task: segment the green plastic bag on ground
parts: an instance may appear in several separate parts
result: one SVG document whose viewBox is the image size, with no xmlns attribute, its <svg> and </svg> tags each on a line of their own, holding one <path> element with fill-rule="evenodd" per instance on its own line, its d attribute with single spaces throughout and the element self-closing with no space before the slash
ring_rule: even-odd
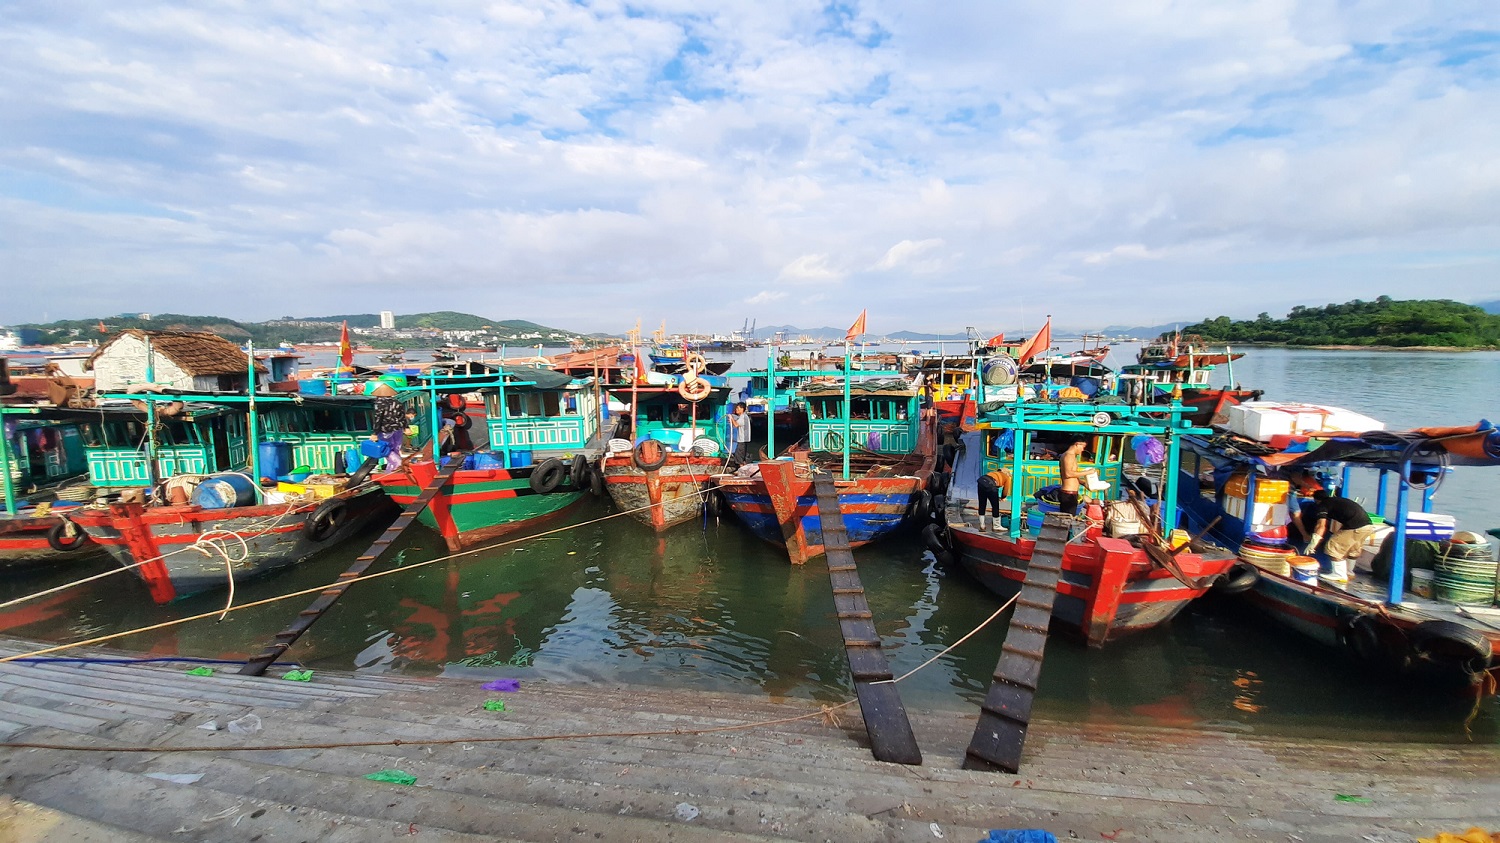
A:
<svg viewBox="0 0 1500 843">
<path fill-rule="evenodd" d="M 488 711 L 506 711 L 504 700 L 494 699 L 484 701 L 483 708 Z"/>
<path fill-rule="evenodd" d="M 415 785 L 417 777 L 399 770 L 391 769 L 385 769 L 375 773 L 367 774 L 364 778 L 375 781 L 403 785 Z"/>
<path fill-rule="evenodd" d="M 289 670 L 289 671 L 282 676 L 283 679 L 293 681 L 310 682 L 314 673 L 311 669 L 301 670 Z"/>
<path fill-rule="evenodd" d="M 213 668 L 205 666 L 199 666 L 186 671 L 186 675 L 195 676 L 212 676 L 214 672 Z"/>
</svg>

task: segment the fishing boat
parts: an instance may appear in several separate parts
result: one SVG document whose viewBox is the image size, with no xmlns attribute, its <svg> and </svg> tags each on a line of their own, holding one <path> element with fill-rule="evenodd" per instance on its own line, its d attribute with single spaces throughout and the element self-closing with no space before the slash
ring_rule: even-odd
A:
<svg viewBox="0 0 1500 843">
<path fill-rule="evenodd" d="M 1120 394 L 1135 402 L 1164 404 L 1177 400 L 1193 409 L 1187 419 L 1199 426 L 1222 425 L 1227 423 L 1230 408 L 1243 402 L 1259 400 L 1262 390 L 1245 390 L 1237 386 L 1215 387 L 1209 382 L 1218 367 L 1226 365 L 1228 382 L 1234 383 L 1232 363 L 1245 355 L 1228 350 L 1218 351 L 1208 348 L 1197 335 L 1162 334 L 1155 342 L 1144 345 L 1138 353 L 1136 363 L 1121 367 L 1118 376 Z"/>
<path fill-rule="evenodd" d="M 404 363 L 405 359 L 405 348 L 396 348 L 386 353 L 378 355 L 378 360 L 383 363 L 394 364 Z"/>
<path fill-rule="evenodd" d="M 92 483 L 107 492 L 112 502 L 72 510 L 67 517 L 145 583 L 154 602 L 163 603 L 235 583 L 310 559 L 396 512 L 378 485 L 365 482 L 364 471 L 346 477 L 346 453 L 371 435 L 372 399 L 356 396 L 257 396 L 254 404 L 245 396 L 152 393 L 136 398 L 148 408 L 101 406 L 98 439 L 86 444 Z M 274 488 L 267 490 L 255 479 L 263 473 Z"/>
<path fill-rule="evenodd" d="M 1172 494 L 1173 474 L 1183 435 L 1199 429 L 1182 420 L 1181 405 L 1150 412 L 1104 393 L 1093 400 L 986 402 L 977 420 L 980 447 L 970 447 L 967 459 L 979 463 L 962 469 L 978 475 L 1003 470 L 1010 479 L 1005 494 L 1006 512 L 991 525 L 966 506 L 934 507 L 940 519 L 924 529 L 924 540 L 935 553 L 952 555 L 982 584 L 1006 601 L 1018 593 L 1025 578 L 1045 512 L 1058 509 L 1047 493 L 1060 484 L 1060 454 L 1077 438 L 1087 442 L 1079 466 L 1090 479 L 1083 491 L 1090 498 L 1079 506 L 1087 517 L 1077 521 L 1061 559 L 1062 572 L 1052 613 L 1053 624 L 1077 633 L 1092 647 L 1168 622 L 1228 572 L 1236 558 L 1217 548 L 1188 545 L 1188 536 L 1173 532 L 1179 522 Z M 1160 482 L 1147 487 L 1152 497 L 1144 496 L 1141 483 L 1125 483 L 1128 454 L 1157 466 Z"/>
<path fill-rule="evenodd" d="M 478 419 L 488 446 L 453 456 L 466 462 L 417 518 L 440 533 L 451 552 L 471 547 L 560 515 L 579 501 L 585 491 L 603 494 L 603 482 L 596 469 L 601 396 L 593 379 L 579 380 L 543 367 L 509 366 L 502 369 L 472 362 L 461 371 L 426 380 L 428 406 L 444 408 L 456 427 L 470 428 Z M 429 456 L 408 460 L 399 471 L 378 474 L 374 478 L 398 504 L 409 504 L 436 477 L 440 465 Z M 466 396 L 477 396 L 482 403 L 473 408 Z"/>
<path fill-rule="evenodd" d="M 92 498 L 93 487 L 88 482 L 88 463 L 84 448 L 84 426 L 89 423 L 78 419 L 76 412 L 45 406 L 0 405 L 4 434 L 0 446 L 0 466 L 7 466 L 3 484 L 5 510 L 0 515 L 0 569 L 68 563 L 99 555 L 103 550 L 65 517 L 66 513 Z M 61 418 L 42 417 L 56 412 Z"/>
<path fill-rule="evenodd" d="M 1178 495 L 1189 522 L 1208 529 L 1208 537 L 1242 556 L 1232 575 L 1233 591 L 1263 615 L 1325 646 L 1329 653 L 1411 686 L 1413 681 L 1494 693 L 1500 670 L 1500 608 L 1496 607 L 1496 565 L 1489 542 L 1480 534 L 1459 532 L 1453 518 L 1432 511 L 1434 494 L 1451 466 L 1500 467 L 1500 431 L 1488 423 L 1390 432 L 1359 420 L 1368 418 L 1332 407 L 1320 409 L 1345 414 L 1324 428 L 1301 434 L 1270 433 L 1259 438 L 1232 432 L 1186 436 Z M 1299 556 L 1285 525 L 1301 505 L 1298 493 L 1316 485 L 1350 498 L 1355 472 L 1375 471 L 1376 497 L 1370 520 L 1378 523 L 1354 565 L 1319 554 Z"/>
<path fill-rule="evenodd" d="M 672 376 L 646 371 L 637 352 L 634 383 L 627 387 L 616 385 L 610 391 L 618 400 L 629 402 L 629 415 L 617 426 L 599 465 L 605 486 L 617 507 L 659 532 L 698 516 L 712 476 L 722 471 L 728 460 L 726 431 L 729 388 L 723 378 L 705 375 L 700 355 L 686 357 L 684 375 Z"/>
<path fill-rule="evenodd" d="M 863 546 L 925 516 L 936 465 L 936 412 L 920 408 L 920 376 L 913 382 L 897 372 L 852 372 L 846 369 L 839 377 L 811 380 L 796 389 L 797 400 L 806 408 L 809 429 L 806 440 L 792 444 L 788 459 L 769 459 L 714 478 L 723 502 L 758 538 L 786 547 L 791 562 L 801 564 L 824 553 L 823 531 L 812 475 L 821 472 L 831 474 L 851 547 Z M 776 457 L 774 442 L 767 454 Z"/>
</svg>

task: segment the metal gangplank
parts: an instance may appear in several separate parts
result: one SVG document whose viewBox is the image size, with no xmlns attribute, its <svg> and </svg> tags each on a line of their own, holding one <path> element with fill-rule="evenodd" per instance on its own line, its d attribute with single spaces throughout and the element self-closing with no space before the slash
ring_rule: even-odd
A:
<svg viewBox="0 0 1500 843">
<path fill-rule="evenodd" d="M 1048 514 L 1036 540 L 997 665 L 963 764 L 964 769 L 1018 773 L 1047 640 L 1052 611 L 1061 574 L 1063 554 L 1069 537 L 1070 519 L 1054 513 Z"/>
<path fill-rule="evenodd" d="M 368 549 L 344 572 L 339 576 L 338 581 L 322 591 L 306 609 L 302 610 L 294 621 L 276 635 L 274 641 L 259 655 L 248 661 L 238 672 L 243 675 L 261 675 L 336 602 L 353 582 L 360 578 L 371 565 L 382 557 L 401 534 L 415 522 L 416 516 L 428 507 L 440 491 L 451 482 L 454 473 L 464 465 L 463 454 L 449 454 L 447 463 L 442 466 L 433 479 Z M 374 457 L 366 461 L 366 467 L 373 468 Z"/>
<path fill-rule="evenodd" d="M 857 571 L 832 476 L 818 470 L 813 477 L 828 569 L 838 618 L 857 695 L 874 756 L 877 760 L 920 766 L 922 756 L 895 684 Z"/>
</svg>

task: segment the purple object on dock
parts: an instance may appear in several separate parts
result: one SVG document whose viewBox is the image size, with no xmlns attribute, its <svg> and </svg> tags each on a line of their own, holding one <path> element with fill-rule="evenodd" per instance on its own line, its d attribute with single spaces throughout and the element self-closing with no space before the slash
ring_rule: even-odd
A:
<svg viewBox="0 0 1500 843">
<path fill-rule="evenodd" d="M 519 690 L 519 679 L 507 678 L 493 681 L 483 685 L 482 689 L 487 690 L 505 692 L 515 692 Z"/>
</svg>

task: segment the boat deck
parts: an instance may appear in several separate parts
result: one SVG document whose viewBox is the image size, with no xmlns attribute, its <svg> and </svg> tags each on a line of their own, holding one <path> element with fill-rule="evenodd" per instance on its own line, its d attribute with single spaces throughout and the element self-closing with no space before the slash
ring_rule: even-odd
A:
<svg viewBox="0 0 1500 843">
<path fill-rule="evenodd" d="M 481 679 L 426 679 L 319 671 L 307 683 L 217 673 L 206 677 L 185 675 L 188 664 L 0 664 L 0 740 L 84 745 L 210 746 L 214 751 L 186 753 L 85 752 L 11 748 L 0 750 L 0 836 L 8 840 L 219 841 L 418 839 L 452 841 L 667 840 L 976 841 L 990 828 L 1048 828 L 1062 840 L 1155 841 L 1254 840 L 1397 843 L 1476 825 L 1500 828 L 1500 746 L 1402 743 L 1350 744 L 1254 736 L 1207 724 L 1193 729 L 1035 721 L 1018 776 L 972 772 L 959 768 L 978 712 L 910 712 L 925 758 L 920 768 L 873 761 L 857 711 L 847 708 L 830 724 L 815 702 L 594 683 L 579 687 L 523 680 L 517 693 L 484 692 Z M 369 781 L 366 774 L 393 768 L 418 777 L 414 787 Z M 617 736 L 485 743 L 478 739 L 604 732 Z M 250 736 L 225 732 L 224 724 L 253 712 L 263 728 Z M 811 714 L 813 719 L 701 734 L 685 730 L 736 727 Z M 297 744 L 295 749 L 230 753 L 229 747 Z M 30 643 L 0 638 L 5 655 L 28 651 Z M 336 748 L 315 745 L 360 741 L 384 745 Z M 505 711 L 486 711 L 484 701 L 499 698 Z M 95 650 L 65 655 L 121 655 Z"/>
</svg>

